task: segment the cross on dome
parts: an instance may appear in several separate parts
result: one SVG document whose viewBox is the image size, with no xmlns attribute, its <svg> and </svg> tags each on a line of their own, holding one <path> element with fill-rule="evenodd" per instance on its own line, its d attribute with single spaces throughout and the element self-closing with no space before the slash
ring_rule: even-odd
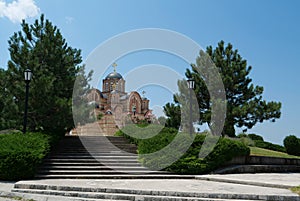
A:
<svg viewBox="0 0 300 201">
<path fill-rule="evenodd" d="M 112 65 L 113 69 L 114 67 L 114 72 L 116 72 L 117 63 L 114 62 Z"/>
</svg>

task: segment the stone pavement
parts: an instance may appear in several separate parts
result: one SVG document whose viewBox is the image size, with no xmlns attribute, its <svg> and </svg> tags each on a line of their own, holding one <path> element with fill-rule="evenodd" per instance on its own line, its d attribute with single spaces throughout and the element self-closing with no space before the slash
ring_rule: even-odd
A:
<svg viewBox="0 0 300 201">
<path fill-rule="evenodd" d="M 143 192 L 142 197 L 137 196 L 132 199 L 137 200 L 145 200 L 147 191 L 153 194 L 171 195 L 179 194 L 186 195 L 196 195 L 193 199 L 190 196 L 188 200 L 262 200 L 293 200 L 300 201 L 300 196 L 291 192 L 288 187 L 300 185 L 300 173 L 288 174 L 284 172 L 279 174 L 249 174 L 215 175 L 206 175 L 196 176 L 196 179 L 117 179 L 113 180 L 97 179 L 50 179 L 21 181 L 16 183 L 20 188 L 25 187 L 41 187 L 45 190 L 49 190 L 56 188 L 56 190 L 69 188 L 74 189 L 83 193 L 90 194 L 95 192 L 87 190 L 103 189 L 113 194 L 114 192 L 117 194 L 121 192 L 126 193 L 131 195 Z M 31 199 L 41 201 L 54 201 L 63 200 L 67 201 L 90 200 L 95 200 L 97 199 L 79 198 L 70 198 L 59 196 L 16 193 L 12 193 L 13 183 L 9 182 L 0 182 L 0 196 L 20 196 L 28 200 Z M 7 197 L 0 201 L 11 201 Z M 115 200 L 121 200 L 120 196 Z M 148 200 L 153 200 L 148 197 Z"/>
<path fill-rule="evenodd" d="M 300 173 L 261 173 L 257 174 L 235 174 L 213 175 L 204 175 L 196 176 L 196 179 L 211 181 L 230 183 L 242 184 L 258 186 L 267 187 L 284 188 L 288 189 L 296 186 L 300 186 Z"/>
</svg>

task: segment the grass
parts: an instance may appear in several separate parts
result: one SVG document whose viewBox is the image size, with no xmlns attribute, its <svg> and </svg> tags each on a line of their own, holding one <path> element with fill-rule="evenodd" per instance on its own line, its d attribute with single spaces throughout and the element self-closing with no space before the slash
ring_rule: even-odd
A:
<svg viewBox="0 0 300 201">
<path fill-rule="evenodd" d="M 286 154 L 288 153 L 279 152 L 271 150 L 255 147 L 250 147 L 250 155 L 257 156 L 263 156 L 274 157 L 289 158 L 293 158 L 300 159 L 300 157 L 291 155 Z"/>
<path fill-rule="evenodd" d="M 300 186 L 296 187 L 291 188 L 292 192 L 296 193 L 300 195 Z"/>
</svg>

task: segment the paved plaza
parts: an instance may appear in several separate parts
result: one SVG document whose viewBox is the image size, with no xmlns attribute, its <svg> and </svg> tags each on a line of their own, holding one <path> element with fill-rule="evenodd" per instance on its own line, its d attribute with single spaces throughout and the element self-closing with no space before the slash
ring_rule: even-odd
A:
<svg viewBox="0 0 300 201">
<path fill-rule="evenodd" d="M 221 175 L 206 175 L 196 176 L 195 179 L 116 179 L 112 180 L 100 179 L 47 179 L 22 181 L 15 183 L 18 185 L 23 185 L 48 186 L 46 188 L 52 188 L 56 186 L 72 188 L 79 190 L 86 189 L 105 189 L 114 192 L 114 190 L 121 189 L 124 191 L 137 193 L 146 191 L 157 192 L 162 192 L 165 194 L 172 192 L 183 192 L 187 194 L 212 195 L 221 197 L 222 198 L 217 200 L 232 200 L 230 199 L 225 199 L 224 196 L 234 195 L 237 196 L 239 195 L 247 200 L 257 197 L 255 200 L 268 200 L 268 197 L 272 196 L 276 200 L 300 200 L 298 195 L 292 192 L 287 188 L 300 185 L 300 173 L 281 173 L 279 174 L 243 174 Z M 68 201 L 73 200 L 94 200 L 92 199 L 74 198 L 58 196 L 48 195 L 24 194 L 11 192 L 14 186 L 14 182 L 1 182 L 0 187 L 1 197 L 0 201 L 10 201 L 12 197 L 20 196 L 24 198 L 24 200 L 38 200 L 51 201 L 64 200 Z M 143 200 L 141 197 L 135 200 Z"/>
</svg>

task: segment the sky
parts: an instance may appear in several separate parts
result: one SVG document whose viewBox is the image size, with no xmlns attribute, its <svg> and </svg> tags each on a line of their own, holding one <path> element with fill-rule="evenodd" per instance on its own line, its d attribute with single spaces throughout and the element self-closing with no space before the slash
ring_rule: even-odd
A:
<svg viewBox="0 0 300 201">
<path fill-rule="evenodd" d="M 181 35 L 195 42 L 204 49 L 211 44 L 215 48 L 220 40 L 230 43 L 237 49 L 242 57 L 253 67 L 250 75 L 255 85 L 260 85 L 264 87 L 263 99 L 282 102 L 282 117 L 274 123 L 265 122 L 257 125 L 247 132 L 261 135 L 268 141 L 281 144 L 285 136 L 292 134 L 300 137 L 300 124 L 298 115 L 300 111 L 300 95 L 299 91 L 300 81 L 298 77 L 300 70 L 299 66 L 300 24 L 300 1 L 296 0 L 267 0 L 263 1 L 255 0 L 242 1 L 238 0 L 162 0 L 53 0 L 49 1 L 35 0 L 0 0 L 0 67 L 6 68 L 9 59 L 8 44 L 9 37 L 20 30 L 20 21 L 24 19 L 31 24 L 41 13 L 61 30 L 69 45 L 75 48 L 81 49 L 84 63 L 88 63 L 98 48 L 117 37 L 129 32 L 152 28 L 170 31 Z M 134 77 L 132 72 L 144 72 L 135 69 L 157 68 L 155 76 L 141 75 L 148 77 L 158 77 L 162 80 L 171 79 L 168 74 L 160 73 L 159 69 L 167 69 L 172 74 L 184 77 L 184 72 L 191 62 L 169 52 L 148 49 L 140 51 L 133 51 L 115 58 L 117 69 L 123 76 Z M 126 90 L 146 91 L 145 96 L 149 98 L 151 106 L 159 111 L 164 104 L 171 101 L 174 92 L 169 87 L 165 87 L 160 84 L 154 83 L 153 85 L 137 86 Z M 92 68 L 104 69 L 101 74 L 93 74 L 101 80 L 112 68 L 108 66 L 100 66 L 100 61 L 99 66 L 95 64 Z M 134 82 L 134 80 L 126 80 L 128 86 L 134 86 L 129 82 Z M 168 43 L 167 39 L 163 44 Z"/>
</svg>

